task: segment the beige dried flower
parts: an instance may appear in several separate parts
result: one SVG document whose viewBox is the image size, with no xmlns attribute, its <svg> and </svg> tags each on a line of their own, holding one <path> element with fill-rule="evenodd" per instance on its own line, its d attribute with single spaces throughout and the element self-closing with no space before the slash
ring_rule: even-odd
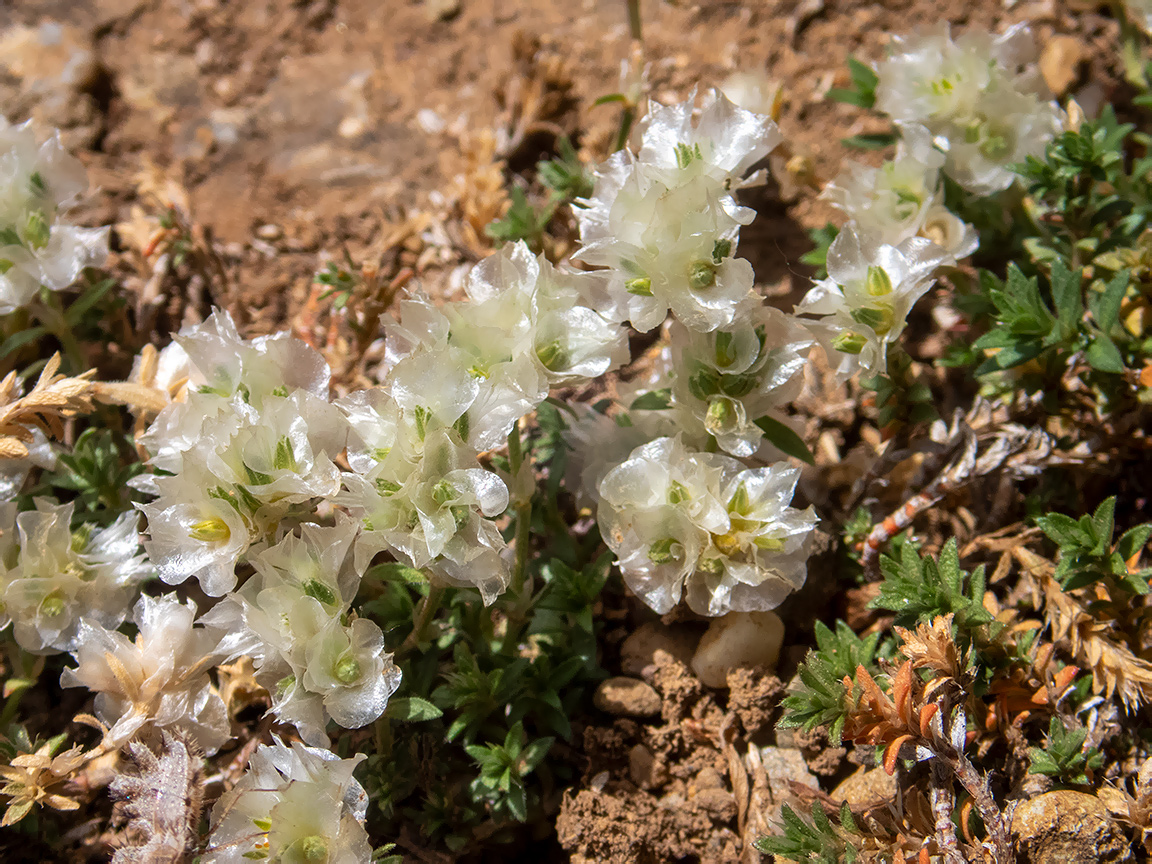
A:
<svg viewBox="0 0 1152 864">
<path fill-rule="evenodd" d="M 60 439 L 64 433 L 63 421 L 74 416 L 91 412 L 93 408 L 95 370 L 89 370 L 78 376 L 72 377 L 57 374 L 62 361 L 58 352 L 49 359 L 33 389 L 27 395 L 20 395 L 20 385 L 15 371 L 9 373 L 0 383 L 0 459 L 20 459 L 29 456 L 27 444 L 33 440 L 34 430 L 38 429 L 53 438 Z"/>
</svg>

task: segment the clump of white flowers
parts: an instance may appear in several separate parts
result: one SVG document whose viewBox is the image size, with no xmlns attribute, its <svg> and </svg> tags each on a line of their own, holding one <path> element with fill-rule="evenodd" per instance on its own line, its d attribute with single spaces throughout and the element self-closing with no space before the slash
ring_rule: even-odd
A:
<svg viewBox="0 0 1152 864">
<path fill-rule="evenodd" d="M 369 796 L 352 775 L 356 766 L 366 758 L 362 753 L 344 760 L 327 751 L 308 747 L 294 741 L 290 747 L 277 740 L 270 746 L 260 745 L 250 759 L 246 773 L 237 784 L 220 797 L 213 808 L 208 846 L 199 860 L 205 864 L 245 864 L 256 859 L 278 862 L 341 864 L 365 864 L 372 858 L 372 848 L 364 826 Z"/>
<path fill-rule="evenodd" d="M 183 329 L 175 341 L 187 356 L 189 380 L 184 399 L 165 407 L 140 441 L 151 454 L 151 465 L 172 476 L 144 475 L 136 484 L 159 497 L 141 508 L 148 518 L 149 539 L 144 545 L 165 583 L 174 584 L 196 577 L 207 594 L 218 597 L 236 586 L 235 566 L 251 547 L 270 541 L 287 521 L 310 515 L 318 501 L 338 493 L 341 475 L 333 460 L 344 448 L 348 425 L 340 411 L 328 401 L 329 369 L 321 355 L 287 333 L 243 341 L 227 313 L 217 311 L 203 324 Z"/>
<path fill-rule="evenodd" d="M 974 252 L 979 242 L 975 229 L 954 215 L 943 203 L 941 168 L 946 156 L 936 147 L 928 130 L 917 123 L 900 124 L 901 137 L 894 157 L 877 168 L 850 162 L 842 173 L 825 187 L 822 195 L 846 214 L 860 232 L 868 234 L 885 243 L 895 245 L 919 235 L 933 241 L 957 260 Z"/>
<path fill-rule="evenodd" d="M 510 492 L 501 477 L 480 465 L 479 452 L 500 447 L 521 417 L 543 403 L 550 388 L 600 376 L 628 359 L 625 331 L 594 310 L 604 292 L 604 278 L 596 274 L 562 271 L 516 242 L 477 265 L 464 281 L 468 299 L 437 307 L 418 295 L 401 302 L 401 322 L 388 330 L 387 364 L 381 389 L 356 392 L 338 402 L 350 422 L 349 463 L 353 470 L 342 475 L 344 491 L 336 499 L 360 520 L 362 530 L 356 546 L 357 566 L 362 568 L 378 551 L 387 550 L 415 568 L 425 568 L 444 584 L 476 586 L 489 603 L 507 586 L 510 573 L 505 543 L 492 519 L 507 510 Z"/>
<path fill-rule="evenodd" d="M 196 606 L 190 601 L 183 605 L 173 594 L 155 598 L 143 595 L 137 603 L 133 618 L 139 632 L 134 640 L 93 620 L 81 619 L 73 655 L 78 666 L 62 671 L 61 686 L 83 686 L 96 693 L 95 710 L 97 719 L 107 727 L 106 742 L 111 747 L 121 747 L 146 727 L 175 728 L 187 733 L 205 753 L 212 754 L 231 736 L 225 705 L 208 677 L 208 670 L 221 659 L 216 650 L 216 639 L 205 628 L 195 626 Z"/>
<path fill-rule="evenodd" d="M 17 514 L 15 502 L 0 504 L 0 630 L 11 621 L 15 640 L 24 650 L 38 654 L 49 654 L 75 650 L 81 641 L 81 617 L 111 630 L 123 623 L 138 596 L 140 583 L 154 572 L 152 566 L 139 551 L 137 513 L 122 513 L 109 527 L 100 529 L 87 524 L 72 531 L 73 504 L 55 505 L 38 497 L 35 510 Z"/>
<path fill-rule="evenodd" d="M 0 314 L 7 314 L 28 303 L 42 286 L 54 290 L 65 289 L 76 280 L 85 266 L 102 262 L 107 252 L 108 228 L 91 229 L 80 228 L 63 221 L 61 215 L 76 198 L 89 188 L 86 173 L 80 162 L 65 151 L 56 135 L 40 144 L 30 122 L 13 126 L 0 114 Z"/>
<path fill-rule="evenodd" d="M 754 277 L 750 263 L 734 256 L 740 227 L 752 221 L 755 212 L 738 204 L 732 194 L 749 168 L 768 154 L 781 138 L 771 118 L 743 110 L 717 92 L 693 124 L 693 100 L 672 106 L 652 105 L 643 126 L 638 155 L 622 149 L 596 169 L 593 195 L 573 210 L 579 225 L 582 247 L 575 258 L 608 269 L 612 315 L 645 332 L 661 324 L 670 309 L 677 319 L 692 329 L 710 330 L 733 323 L 741 303 L 749 297 Z"/>
<path fill-rule="evenodd" d="M 324 730 L 329 717 L 345 728 L 359 728 L 379 718 L 400 681 L 400 672 L 384 649 L 384 635 L 374 622 L 348 614 L 362 575 L 352 564 L 351 547 L 357 531 L 356 522 L 343 515 L 334 527 L 302 526 L 300 539 L 292 535 L 251 558 L 257 574 L 206 614 L 201 621 L 222 636 L 217 652 L 228 659 L 246 655 L 256 662 L 256 680 L 272 695 L 272 710 L 282 721 L 295 724 L 305 741 L 322 747 L 329 743 Z"/>
<path fill-rule="evenodd" d="M 818 281 L 796 308 L 796 312 L 818 317 L 808 326 L 821 341 L 832 366 L 840 378 L 847 378 L 856 373 L 873 374 L 885 371 L 888 346 L 902 334 L 911 307 L 933 284 L 937 268 L 954 260 L 943 248 L 924 238 L 912 237 L 892 246 L 860 232 L 853 223 L 847 223 L 828 248 L 827 263 L 828 278 Z"/>
<path fill-rule="evenodd" d="M 1061 110 L 1051 99 L 1037 65 L 1037 49 L 1029 28 L 1019 24 L 996 36 L 971 30 L 953 40 L 945 23 L 921 36 L 894 39 L 893 55 L 877 65 L 876 108 L 899 122 L 925 125 L 945 154 L 944 171 L 969 192 L 987 194 L 1009 187 L 1015 178 L 1010 166 L 1030 156 L 1041 156 L 1048 142 L 1061 131 Z"/>
<path fill-rule="evenodd" d="M 800 471 L 780 465 L 751 469 L 738 460 L 721 454 L 687 451 L 680 439 L 665 437 L 639 447 L 601 480 L 598 517 L 603 538 L 617 556 L 628 586 L 658 612 L 668 612 L 685 593 L 689 606 L 703 615 L 771 609 L 804 582 L 811 532 L 817 519 L 811 507 L 803 511 L 788 506 Z"/>
</svg>

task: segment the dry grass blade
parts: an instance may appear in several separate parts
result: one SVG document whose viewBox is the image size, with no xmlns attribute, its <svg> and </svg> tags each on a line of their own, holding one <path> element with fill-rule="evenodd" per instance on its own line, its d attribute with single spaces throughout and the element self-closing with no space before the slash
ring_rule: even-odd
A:
<svg viewBox="0 0 1152 864">
<path fill-rule="evenodd" d="M 14 371 L 9 373 L 0 383 L 0 458 L 23 458 L 28 455 L 27 442 L 33 441 L 33 430 L 38 429 L 53 438 L 60 439 L 64 434 L 63 421 L 79 414 L 89 413 L 94 409 L 95 384 L 92 380 L 96 370 L 89 370 L 78 376 L 72 377 L 57 374 L 62 360 L 58 352 L 49 359 L 35 385 L 29 393 L 19 396 L 20 386 Z"/>
</svg>

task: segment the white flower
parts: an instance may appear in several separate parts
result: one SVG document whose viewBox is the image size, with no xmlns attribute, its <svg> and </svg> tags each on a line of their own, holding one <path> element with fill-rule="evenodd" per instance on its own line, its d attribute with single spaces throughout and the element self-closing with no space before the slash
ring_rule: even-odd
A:
<svg viewBox="0 0 1152 864">
<path fill-rule="evenodd" d="M 657 612 L 666 613 L 679 601 L 685 580 L 695 573 L 696 563 L 709 546 L 711 534 L 728 530 L 725 507 L 708 491 L 717 485 L 719 469 L 709 454 L 689 453 L 678 438 L 659 438 L 634 450 L 628 459 L 607 473 L 600 485 L 600 501 L 597 514 L 602 537 L 617 557 L 619 566 L 629 587 Z"/>
<path fill-rule="evenodd" d="M 689 412 L 706 435 L 714 436 L 721 449 L 735 456 L 749 457 L 759 449 L 763 434 L 757 422 L 797 396 L 802 382 L 799 374 L 805 364 L 812 337 L 798 321 L 771 307 L 760 306 L 737 324 L 707 333 L 695 332 L 674 323 L 669 330 L 674 372 L 672 395 L 677 405 Z"/>
<path fill-rule="evenodd" d="M 914 303 L 933 285 L 936 268 L 953 260 L 941 247 L 923 238 L 911 238 L 895 246 L 883 243 L 858 232 L 852 223 L 848 223 L 829 247 L 827 261 L 829 277 L 816 283 L 796 308 L 796 313 L 820 316 L 818 321 L 806 324 L 821 341 L 830 363 L 841 378 L 848 378 L 857 371 L 871 375 L 886 370 L 887 345 L 898 337 L 905 327 L 908 314 Z"/>
<path fill-rule="evenodd" d="M 752 221 L 754 212 L 737 204 L 730 193 L 743 182 L 742 175 L 780 140 L 772 119 L 739 108 L 717 92 L 692 124 L 692 100 L 672 106 L 652 105 L 643 127 L 640 152 L 619 151 L 596 169 L 593 194 L 574 208 L 581 236 L 580 260 L 609 268 L 611 305 L 601 310 L 611 318 L 630 321 L 638 330 L 649 330 L 661 323 L 669 310 L 688 327 L 705 331 L 732 323 L 753 284 L 752 268 L 746 260 L 733 258 L 740 226 Z"/>
<path fill-rule="evenodd" d="M 427 568 L 452 585 L 477 587 L 488 604 L 507 586 L 508 568 L 501 554 L 506 545 L 490 519 L 503 513 L 508 507 L 508 489 L 499 476 L 480 467 L 476 452 L 462 443 L 454 430 L 421 425 L 419 431 L 404 427 L 385 457 L 367 472 L 343 474 L 344 492 L 335 500 L 359 519 L 364 528 L 356 544 L 357 566 L 363 570 L 376 553 L 386 549 L 417 568 Z"/>
<path fill-rule="evenodd" d="M 304 740 L 321 746 L 329 743 L 324 729 L 329 717 L 346 728 L 358 728 L 380 717 L 400 680 L 400 672 L 384 649 L 384 637 L 377 625 L 367 619 L 346 620 L 361 577 L 350 553 L 358 528 L 356 522 L 341 513 L 334 527 L 302 526 L 300 539 L 292 535 L 251 558 L 257 575 L 203 616 L 203 623 L 221 636 L 217 651 L 230 659 L 246 654 L 255 660 L 257 681 L 272 694 L 272 710 L 282 721 L 296 724 Z"/>
<path fill-rule="evenodd" d="M 14 127 L 0 115 L 0 314 L 7 314 L 30 301 L 42 285 L 55 291 L 65 289 L 78 278 L 85 266 L 102 262 L 107 253 L 108 228 L 84 229 L 67 224 L 59 218 L 62 211 L 88 187 L 86 173 L 80 162 L 64 151 L 55 135 L 39 146 L 30 122 Z"/>
<path fill-rule="evenodd" d="M 649 112 L 640 127 L 642 141 L 638 156 L 643 165 L 680 173 L 687 160 L 689 171 L 706 175 L 721 182 L 726 189 L 738 187 L 747 171 L 783 140 L 771 116 L 742 109 L 721 92 L 713 91 L 707 95 L 707 104 L 693 125 L 693 98 L 671 106 L 649 103 Z M 687 151 L 695 158 L 686 159 Z"/>
<path fill-rule="evenodd" d="M 1061 110 L 1051 101 L 1036 64 L 1037 51 L 1029 28 L 1017 24 L 999 36 L 971 31 L 953 40 L 945 23 L 929 33 L 918 37 L 894 39 L 896 53 L 877 67 L 876 107 L 898 121 L 925 125 L 946 153 L 945 171 L 968 191 L 986 195 L 1008 187 L 1015 177 L 1009 166 L 1031 156 L 1041 156 L 1047 143 L 1061 130 Z"/>
<path fill-rule="evenodd" d="M 348 759 L 340 759 L 330 752 L 293 742 L 289 748 L 276 738 L 272 746 L 260 745 L 249 761 L 247 772 L 236 785 L 224 793 L 213 807 L 208 845 L 200 860 L 205 864 L 246 864 L 254 859 L 300 864 L 369 864 L 373 851 L 363 824 L 369 797 L 352 775 L 356 766 L 366 758 L 362 753 Z"/>
<path fill-rule="evenodd" d="M 939 172 L 945 161 L 945 155 L 934 146 L 931 135 L 925 127 L 914 123 L 901 124 L 901 137 L 895 157 L 877 169 L 857 163 L 849 163 L 839 176 L 825 187 L 821 197 L 827 198 L 856 224 L 861 232 L 872 235 L 882 242 L 894 245 L 917 235 L 931 239 L 956 258 L 962 258 L 974 251 L 979 242 L 974 229 L 949 212 L 942 203 L 942 186 Z"/>
<path fill-rule="evenodd" d="M 580 227 L 582 247 L 575 257 L 587 263 L 610 268 L 610 293 L 615 303 L 606 311 L 611 317 L 628 320 L 642 332 L 661 324 L 669 310 L 688 327 L 705 330 L 732 323 L 740 302 L 750 293 L 754 280 L 750 263 L 734 256 L 740 226 L 753 220 L 755 212 L 735 204 L 721 180 L 691 169 L 695 151 L 679 151 L 687 161 L 679 178 L 671 171 L 649 169 L 627 151 L 619 151 L 597 169 L 593 195 L 574 211 Z"/>
<path fill-rule="evenodd" d="M 778 464 L 756 469 L 746 469 L 737 461 L 720 457 L 723 461 L 718 494 L 728 513 L 729 529 L 721 534 L 713 533 L 711 546 L 697 564 L 697 576 L 687 581 L 687 599 L 690 607 L 702 614 L 720 615 L 730 611 L 761 611 L 775 608 L 805 581 L 812 534 L 817 518 L 811 506 L 803 511 L 789 506 L 801 470 Z"/>
<path fill-rule="evenodd" d="M 182 401 L 168 404 L 140 440 L 152 454 L 150 465 L 173 476 L 143 475 L 132 485 L 159 498 L 140 508 L 149 519 L 147 549 L 164 581 L 174 585 L 194 576 L 208 595 L 219 596 L 235 587 L 235 566 L 252 545 L 272 540 L 286 520 L 308 515 L 317 501 L 333 496 L 339 489 L 339 471 L 332 459 L 344 449 L 349 426 L 346 415 L 328 401 L 329 369 L 321 356 L 303 342 L 283 334 L 242 341 L 229 315 L 216 311 L 204 324 L 183 330 L 176 340 L 189 362 L 184 368 L 175 354 L 172 375 L 187 374 L 189 386 Z"/>
<path fill-rule="evenodd" d="M 205 753 L 212 754 L 231 736 L 225 705 L 210 681 L 206 670 L 220 659 L 215 651 L 215 639 L 208 631 L 194 626 L 195 603 L 181 604 L 173 594 L 155 598 L 144 595 L 135 606 L 134 619 L 139 631 L 134 641 L 93 621 L 82 619 L 73 655 L 78 665 L 62 671 L 61 686 L 83 686 L 98 694 L 95 701 L 96 717 L 109 727 L 105 740 L 113 747 L 122 746 L 146 725 L 178 728 L 187 732 Z"/>
<path fill-rule="evenodd" d="M 626 583 L 643 601 L 661 614 L 670 611 L 684 593 L 692 610 L 707 615 L 774 608 L 805 580 L 809 537 L 817 519 L 811 509 L 800 511 L 788 506 L 800 471 L 779 465 L 749 470 L 738 460 L 723 455 L 688 451 L 677 438 L 660 438 L 634 450 L 629 459 L 609 472 L 601 483 L 598 518 L 603 538 L 615 554 Z"/>
<path fill-rule="evenodd" d="M 109 527 L 98 530 L 86 525 L 74 533 L 70 528 L 74 504 L 53 505 L 43 499 L 36 499 L 36 510 L 17 514 L 13 503 L 0 510 L 0 527 L 8 544 L 6 557 L 12 558 L 6 574 L 0 575 L 3 602 L 0 611 L 0 628 L 12 621 L 14 637 L 20 646 L 31 653 L 46 654 L 75 650 L 78 643 L 81 615 L 112 630 L 123 622 L 137 597 L 140 583 L 154 572 L 139 550 L 137 513 L 124 513 Z"/>
</svg>

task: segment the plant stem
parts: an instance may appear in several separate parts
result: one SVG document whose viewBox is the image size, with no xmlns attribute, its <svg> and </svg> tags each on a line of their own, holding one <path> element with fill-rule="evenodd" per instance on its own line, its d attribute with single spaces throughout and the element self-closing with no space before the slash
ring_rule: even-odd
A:
<svg viewBox="0 0 1152 864">
<path fill-rule="evenodd" d="M 394 655 L 399 656 L 416 647 L 424 638 L 427 629 L 439 607 L 444 591 L 443 587 L 430 581 L 427 594 L 422 597 L 415 612 L 413 629 Z"/>
<path fill-rule="evenodd" d="M 518 599 L 525 589 L 529 549 L 532 506 L 532 499 L 529 495 L 525 500 L 517 500 L 515 506 L 516 529 L 515 538 L 515 560 L 511 577 L 510 590 Z M 513 484 L 516 485 L 524 458 L 518 426 L 514 426 L 508 437 L 509 465 Z"/>
<path fill-rule="evenodd" d="M 1003 814 L 997 806 L 987 783 L 987 778 L 980 775 L 963 753 L 948 754 L 949 766 L 958 780 L 972 798 L 988 833 L 993 861 L 997 864 L 1007 864 L 1014 860 L 1012 839 L 1004 822 Z"/>
<path fill-rule="evenodd" d="M 640 0 L 626 0 L 628 10 L 629 26 L 632 39 L 638 42 L 642 41 L 642 22 L 640 10 Z"/>
<path fill-rule="evenodd" d="M 88 367 L 83 350 L 67 322 L 63 306 L 58 294 L 50 291 L 42 292 L 42 302 L 33 307 L 42 323 L 59 341 L 69 362 L 71 375 L 78 375 L 87 370 Z"/>
</svg>

